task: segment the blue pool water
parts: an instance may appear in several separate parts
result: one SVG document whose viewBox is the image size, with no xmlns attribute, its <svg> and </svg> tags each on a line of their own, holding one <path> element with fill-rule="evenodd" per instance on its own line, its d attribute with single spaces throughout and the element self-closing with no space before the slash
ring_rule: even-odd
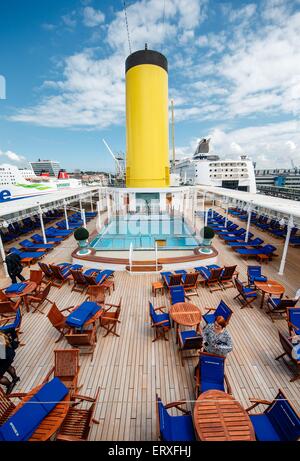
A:
<svg viewBox="0 0 300 461">
<path fill-rule="evenodd" d="M 155 248 L 155 240 L 166 240 L 166 245 L 158 248 L 163 249 L 186 249 L 193 248 L 199 244 L 198 240 L 182 218 L 173 218 L 167 215 L 154 215 L 150 216 L 134 215 L 132 216 L 125 216 L 114 218 L 91 243 L 89 246 L 96 250 L 128 250 L 133 242 L 133 249 L 151 249 Z"/>
</svg>

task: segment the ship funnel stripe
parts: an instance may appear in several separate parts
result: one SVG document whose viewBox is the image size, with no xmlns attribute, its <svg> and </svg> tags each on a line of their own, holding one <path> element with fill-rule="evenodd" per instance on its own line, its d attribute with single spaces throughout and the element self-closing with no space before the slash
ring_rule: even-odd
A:
<svg viewBox="0 0 300 461">
<path fill-rule="evenodd" d="M 166 57 L 160 53 L 156 51 L 150 50 L 146 50 L 140 50 L 133 53 L 127 57 L 125 65 L 126 72 L 132 68 L 139 65 L 148 64 L 154 65 L 158 66 L 162 68 L 168 73 L 168 62 Z"/>
</svg>

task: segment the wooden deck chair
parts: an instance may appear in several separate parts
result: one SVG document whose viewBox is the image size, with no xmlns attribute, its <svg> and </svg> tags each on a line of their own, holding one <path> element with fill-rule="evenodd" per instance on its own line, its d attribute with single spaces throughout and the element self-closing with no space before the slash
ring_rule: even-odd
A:
<svg viewBox="0 0 300 461">
<path fill-rule="evenodd" d="M 51 282 L 48 282 L 48 283 L 45 288 L 34 295 L 28 295 L 27 298 L 28 304 L 33 306 L 34 307 L 33 312 L 39 311 L 37 312 L 43 313 L 40 308 L 44 303 L 45 301 L 50 302 L 52 302 L 48 297 L 51 287 Z"/>
<path fill-rule="evenodd" d="M 182 280 L 182 274 L 171 274 L 168 278 L 165 276 L 163 276 L 163 279 L 165 284 L 168 289 L 172 286 L 177 286 L 181 284 Z"/>
<path fill-rule="evenodd" d="M 219 279 L 219 282 L 222 288 L 224 289 L 232 287 L 234 287 L 234 283 L 233 279 L 234 273 L 235 275 L 237 265 L 233 266 L 224 266 L 223 271 Z"/>
<path fill-rule="evenodd" d="M 15 393 L 7 395 L 4 392 L 0 387 L 0 427 L 8 420 L 14 411 L 16 407 L 12 400 L 14 398 L 19 398 L 21 399 L 27 394 L 23 393 Z"/>
<path fill-rule="evenodd" d="M 180 442 L 178 441 L 186 442 L 195 441 L 196 439 L 192 416 L 190 411 L 189 411 L 181 406 L 188 404 L 186 400 L 180 400 L 168 403 L 164 405 L 162 402 L 160 397 L 156 394 L 156 419 L 157 439 L 158 439 L 164 442 Z M 172 408 L 179 411 L 183 414 L 179 416 L 170 415 L 167 410 Z"/>
<path fill-rule="evenodd" d="M 287 318 L 289 333 L 290 335 L 295 334 L 300 335 L 300 307 L 288 307 L 287 310 Z"/>
<path fill-rule="evenodd" d="M 70 313 L 72 310 L 72 308 L 67 308 L 60 311 L 57 306 L 56 303 L 53 303 L 47 315 L 48 318 L 52 325 L 59 331 L 60 335 L 60 336 L 55 342 L 55 343 L 59 342 L 66 333 L 70 331 L 71 328 L 66 324 L 66 322 L 67 316 L 64 316 L 62 312 L 67 311 Z"/>
<path fill-rule="evenodd" d="M 105 309 L 103 314 L 100 318 L 100 324 L 106 331 L 105 335 L 102 337 L 106 337 L 109 333 L 111 333 L 116 336 L 119 337 L 120 335 L 116 333 L 117 324 L 120 323 L 119 318 L 121 309 L 122 297 L 118 305 L 107 303 L 109 304 L 105 304 Z M 111 308 L 115 308 L 115 309 L 112 313 L 110 310 Z M 106 307 L 109 306 L 108 308 Z"/>
<path fill-rule="evenodd" d="M 83 274 L 84 277 L 88 286 L 92 285 L 94 285 L 92 286 L 97 285 L 96 279 L 97 275 L 98 274 L 94 275 L 87 275 Z"/>
<path fill-rule="evenodd" d="M 56 286 L 56 287 L 60 288 L 67 282 L 69 283 L 71 277 L 69 273 L 68 272 L 65 276 L 60 267 L 52 264 L 49 264 L 49 266 L 52 272 L 52 277 L 51 281 L 52 285 Z"/>
<path fill-rule="evenodd" d="M 222 274 L 223 268 L 212 268 L 210 271 L 211 273 L 209 278 L 207 279 L 206 279 L 205 283 L 209 288 L 210 292 L 222 289 L 219 283 L 219 282 L 221 274 Z M 212 289 L 211 287 L 216 287 Z"/>
<path fill-rule="evenodd" d="M 267 306 L 268 308 L 267 313 L 270 317 L 273 323 L 275 319 L 282 318 L 287 318 L 287 308 L 292 307 L 293 307 L 297 304 L 298 300 L 299 299 L 289 299 L 277 298 L 270 296 L 267 300 Z"/>
<path fill-rule="evenodd" d="M 152 303 L 149 300 L 149 310 L 151 321 L 151 327 L 155 329 L 155 338 L 151 341 L 154 342 L 160 338 L 165 339 L 163 340 L 168 341 L 168 338 L 166 337 L 166 333 L 170 328 L 171 326 L 169 314 L 164 312 L 165 307 L 162 307 L 154 308 Z M 161 313 L 157 314 L 157 312 L 158 311 Z"/>
<path fill-rule="evenodd" d="M 294 376 L 290 379 L 290 382 L 297 381 L 300 377 L 300 360 L 296 360 L 292 355 L 293 347 L 290 337 L 284 335 L 279 331 L 278 330 L 279 338 L 280 342 L 284 351 L 284 352 L 274 359 L 278 360 L 282 358 L 285 363 Z M 289 358 L 289 362 L 285 359 L 285 355 Z"/>
<path fill-rule="evenodd" d="M 197 291 L 197 281 L 198 283 L 199 272 L 196 272 L 192 273 L 188 273 L 185 275 L 185 279 L 183 283 L 183 287 L 185 292 L 186 293 L 190 296 L 196 295 L 199 296 L 198 292 Z"/>
<path fill-rule="evenodd" d="M 94 418 L 94 415 L 99 395 L 99 389 L 98 387 L 96 394 L 93 398 L 76 394 L 74 396 L 75 403 L 70 408 L 60 428 L 57 433 L 56 438 L 57 441 L 73 442 L 78 441 L 84 441 L 88 439 L 89 434 L 92 424 L 92 423 L 99 424 L 99 421 Z M 83 402 L 90 402 L 91 405 L 88 409 L 84 408 L 77 408 Z"/>
<path fill-rule="evenodd" d="M 184 359 L 187 359 L 200 356 L 199 355 L 199 354 L 194 355 L 188 354 L 190 355 L 184 355 L 184 352 L 187 351 L 195 350 L 199 351 L 201 349 L 202 345 L 202 341 L 203 339 L 201 335 L 194 330 L 185 330 L 183 331 L 179 331 L 178 335 L 179 351 L 181 358 L 181 363 L 183 367 L 184 365 Z"/>
<path fill-rule="evenodd" d="M 105 303 L 105 288 L 101 286 L 97 285 L 89 285 L 86 293 L 88 296 L 87 300 L 88 300 L 92 302 L 96 302 L 96 303 L 101 305 Z"/>
<path fill-rule="evenodd" d="M 4 301 L 0 302 L 0 316 L 7 317 L 7 316 L 11 316 L 11 314 L 15 315 L 22 301 L 22 299 L 18 299 L 15 303 L 12 301 Z"/>
<path fill-rule="evenodd" d="M 58 377 L 63 383 L 70 391 L 72 395 L 78 391 L 82 386 L 78 386 L 78 377 L 80 369 L 79 362 L 79 349 L 67 349 L 63 350 L 54 350 L 54 365 L 48 373 L 43 381 L 43 384 L 49 381 L 50 378 L 54 377 Z"/>
<path fill-rule="evenodd" d="M 97 339 L 96 332 L 96 328 L 95 323 L 91 329 L 81 330 L 83 331 L 77 332 L 73 331 L 73 329 L 64 336 L 72 347 L 80 348 L 80 352 L 83 354 L 91 354 L 91 362 L 93 359 L 94 352 L 96 345 Z"/>
<path fill-rule="evenodd" d="M 6 295 L 2 289 L 0 289 L 0 302 L 9 301 L 10 301 L 10 298 Z"/>
<path fill-rule="evenodd" d="M 74 283 L 74 284 L 71 291 L 74 291 L 82 293 L 84 292 L 88 285 L 84 275 L 81 270 L 74 270 L 70 269 L 70 272 L 72 276 Z"/>
<path fill-rule="evenodd" d="M 199 361 L 197 366 L 195 370 L 195 394 L 197 399 L 201 393 L 210 390 L 221 390 L 228 393 L 228 394 L 232 394 L 232 390 L 229 382 L 226 375 L 225 370 L 225 364 L 226 358 L 223 356 L 207 353 L 202 351 L 199 355 Z"/>
<path fill-rule="evenodd" d="M 38 262 L 38 264 L 44 275 L 43 279 L 44 278 L 46 278 L 46 281 L 51 281 L 53 276 L 53 274 L 50 268 L 46 263 Z"/>
<path fill-rule="evenodd" d="M 37 284 L 36 292 L 40 291 L 41 286 L 44 276 L 44 274 L 42 270 L 32 270 L 31 268 L 30 273 L 30 282 L 33 282 Z"/>
<path fill-rule="evenodd" d="M 257 292 L 248 287 L 245 286 L 243 282 L 242 282 L 236 277 L 234 280 L 235 285 L 238 291 L 238 294 L 233 298 L 235 299 L 237 298 L 241 303 L 242 304 L 241 308 L 249 307 L 253 308 L 252 304 L 255 300 L 257 297 Z"/>
</svg>

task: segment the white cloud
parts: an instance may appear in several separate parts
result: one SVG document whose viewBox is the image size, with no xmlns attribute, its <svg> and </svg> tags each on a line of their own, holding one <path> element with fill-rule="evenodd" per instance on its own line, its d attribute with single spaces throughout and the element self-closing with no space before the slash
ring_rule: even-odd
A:
<svg viewBox="0 0 300 461">
<path fill-rule="evenodd" d="M 5 157 L 13 162 L 19 163 L 24 161 L 25 159 L 25 157 L 17 154 L 9 150 L 8 151 L 4 151 L 0 150 L 0 157 Z"/>
<path fill-rule="evenodd" d="M 75 10 L 70 13 L 62 16 L 62 20 L 67 27 L 71 29 L 72 29 L 77 25 L 76 12 Z"/>
<path fill-rule="evenodd" d="M 105 15 L 99 10 L 97 10 L 92 7 L 88 6 L 84 8 L 83 13 L 83 21 L 85 26 L 90 27 L 94 27 L 100 25 L 104 22 L 105 18 Z"/>
</svg>

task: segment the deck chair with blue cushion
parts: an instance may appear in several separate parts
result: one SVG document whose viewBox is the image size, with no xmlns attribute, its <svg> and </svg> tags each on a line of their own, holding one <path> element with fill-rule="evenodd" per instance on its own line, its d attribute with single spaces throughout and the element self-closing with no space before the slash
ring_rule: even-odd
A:
<svg viewBox="0 0 300 461">
<path fill-rule="evenodd" d="M 225 374 L 225 357 L 217 355 L 204 352 L 201 352 L 199 356 L 199 361 L 197 366 L 195 370 L 195 391 L 196 399 L 202 393 L 209 390 L 219 390 L 231 394 L 231 387 Z"/>
<path fill-rule="evenodd" d="M 32 251 L 21 251 L 21 250 L 14 247 L 12 247 L 10 248 L 11 252 L 18 254 L 20 256 L 21 260 L 24 259 L 30 258 L 34 261 L 32 262 L 36 261 L 46 255 L 46 252 Z"/>
<path fill-rule="evenodd" d="M 44 242 L 43 238 L 42 236 L 38 234 L 35 234 L 31 236 L 31 239 L 35 242 L 33 243 L 40 244 L 40 243 L 43 244 Z M 48 240 L 52 243 L 51 244 L 57 245 L 60 244 L 63 240 L 63 238 L 53 237 L 49 238 L 48 236 Z"/>
<path fill-rule="evenodd" d="M 53 244 L 43 244 L 45 243 L 36 244 L 27 239 L 24 240 L 18 243 L 25 249 L 36 251 L 34 250 L 41 249 L 47 251 L 51 250 L 55 247 L 54 246 Z"/>
<path fill-rule="evenodd" d="M 165 286 L 169 289 L 173 286 L 176 286 L 181 285 L 182 281 L 183 274 L 182 273 L 176 274 L 171 273 L 170 275 L 162 275 Z"/>
<path fill-rule="evenodd" d="M 275 318 L 276 319 L 285 317 L 286 319 L 287 315 L 287 308 L 292 307 L 294 307 L 298 301 L 298 297 L 297 299 L 287 299 L 272 297 L 270 296 L 267 300 L 267 305 L 268 309 L 267 314 L 269 315 L 273 323 Z"/>
<path fill-rule="evenodd" d="M 243 257 L 247 258 L 252 257 L 258 256 L 259 254 L 263 254 L 267 255 L 270 260 L 271 260 L 273 256 L 275 256 L 274 252 L 276 251 L 276 247 L 272 245 L 265 245 L 264 247 L 258 248 L 246 249 L 248 248 L 238 248 L 234 250 Z"/>
<path fill-rule="evenodd" d="M 234 299 L 238 299 L 241 303 L 242 304 L 241 308 L 247 307 L 251 307 L 252 308 L 251 304 L 254 302 L 257 297 L 257 292 L 251 288 L 250 287 L 246 287 L 244 283 L 242 282 L 236 277 L 234 280 L 238 293 L 234 298 Z"/>
<path fill-rule="evenodd" d="M 203 316 L 203 318 L 206 323 L 207 324 L 211 324 L 215 322 L 215 320 L 218 316 L 222 316 L 226 322 L 226 324 L 228 324 L 230 319 L 233 312 L 223 300 L 220 300 L 219 304 L 217 308 L 206 308 L 207 312 Z M 214 313 L 209 313 L 212 312 Z"/>
<path fill-rule="evenodd" d="M 288 307 L 287 310 L 287 319 L 289 331 L 290 334 L 300 335 L 300 308 L 298 307 Z"/>
<path fill-rule="evenodd" d="M 96 276 L 96 284 L 100 284 L 100 285 L 106 280 L 114 275 L 114 271 L 109 269 L 106 269 L 102 271 Z"/>
<path fill-rule="evenodd" d="M 156 407 L 158 424 L 157 425 L 159 432 L 157 435 L 160 440 L 164 442 L 175 442 L 179 441 L 186 442 L 194 441 L 196 440 L 193 423 L 193 420 L 190 412 L 180 407 L 186 404 L 186 401 L 182 400 L 174 402 L 164 405 L 156 393 Z M 175 408 L 184 414 L 183 415 L 175 416 L 170 415 L 167 410 L 171 408 Z"/>
<path fill-rule="evenodd" d="M 293 382 L 300 379 L 300 361 L 294 353 L 294 345 L 292 342 L 291 337 L 286 334 L 281 333 L 278 329 L 279 340 L 281 344 L 282 348 L 284 352 L 279 355 L 274 359 L 277 360 L 282 359 L 293 375 L 289 382 Z M 284 357 L 287 356 L 288 360 Z"/>
<path fill-rule="evenodd" d="M 185 302 L 186 299 L 190 299 L 189 298 L 185 293 L 184 287 L 181 285 L 178 286 L 170 287 L 170 292 L 171 304 L 181 303 Z"/>
<path fill-rule="evenodd" d="M 300 436 L 300 417 L 280 388 L 274 400 L 272 401 L 250 398 L 250 400 L 253 404 L 246 411 L 248 412 L 260 404 L 268 406 L 263 413 L 249 414 L 250 418 L 253 425 L 257 441 L 272 441 L 280 442 L 297 441 Z"/>
<path fill-rule="evenodd" d="M 245 248 L 249 248 L 260 247 L 264 242 L 263 240 L 259 238 L 256 238 L 252 240 L 248 240 L 247 244 L 245 241 L 231 241 L 227 242 L 230 247 L 233 248 L 241 248 L 241 247 Z"/>
<path fill-rule="evenodd" d="M 200 273 L 203 278 L 204 278 L 205 284 L 207 286 L 208 286 L 211 292 L 213 291 L 222 289 L 219 282 L 223 269 L 218 266 L 213 267 L 211 266 L 201 266 L 199 267 L 195 267 L 195 270 Z M 216 287 L 214 289 L 210 288 L 212 287 Z"/>
<path fill-rule="evenodd" d="M 37 429 L 41 423 L 54 408 L 56 407 L 57 403 L 64 399 L 68 393 L 68 389 L 58 378 L 54 378 L 49 382 L 43 385 L 39 391 L 13 414 L 0 428 L 0 440 L 5 441 L 27 441 Z"/>
<path fill-rule="evenodd" d="M 200 351 L 200 350 L 202 346 L 203 338 L 201 334 L 194 330 L 184 330 L 180 331 L 179 329 L 178 334 L 178 339 L 179 351 L 181 358 L 181 363 L 183 367 L 184 365 L 184 359 L 187 359 L 200 356 L 199 355 L 199 354 L 194 355 L 188 354 L 190 355 L 183 355 L 185 351 L 189 351 L 193 350 Z"/>
<path fill-rule="evenodd" d="M 247 268 L 248 286 L 250 287 L 254 287 L 255 289 L 255 283 L 253 282 L 265 282 L 267 281 L 267 277 L 262 274 L 261 271 L 262 270 L 261 266 L 248 266 Z"/>
<path fill-rule="evenodd" d="M 151 322 L 151 327 L 154 328 L 155 332 L 155 338 L 151 341 L 154 342 L 160 338 L 165 339 L 163 340 L 168 341 L 168 338 L 166 337 L 166 333 L 170 328 L 171 326 L 169 314 L 163 311 L 164 307 L 162 307 L 154 308 L 152 303 L 149 300 L 149 310 Z M 161 313 L 156 313 L 159 311 Z"/>
</svg>

